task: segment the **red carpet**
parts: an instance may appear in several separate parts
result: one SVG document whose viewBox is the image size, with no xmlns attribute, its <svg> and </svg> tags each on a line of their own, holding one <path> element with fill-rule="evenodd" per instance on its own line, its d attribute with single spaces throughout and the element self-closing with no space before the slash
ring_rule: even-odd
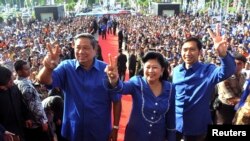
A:
<svg viewBox="0 0 250 141">
<path fill-rule="evenodd" d="M 104 61 L 108 63 L 108 55 L 110 52 L 112 57 L 119 55 L 118 54 L 118 37 L 113 35 L 108 35 L 107 33 L 107 38 L 106 40 L 102 40 L 101 36 L 99 36 L 99 43 L 101 47 L 102 51 L 102 54 Z M 131 96 L 124 95 L 122 98 L 122 110 L 120 122 L 119 128 L 120 126 L 118 137 L 118 141 L 123 141 L 124 137 L 125 128 L 128 121 L 129 115 L 130 117 L 131 107 L 132 103 Z M 128 74 L 126 74 L 126 79 L 128 79 Z"/>
</svg>

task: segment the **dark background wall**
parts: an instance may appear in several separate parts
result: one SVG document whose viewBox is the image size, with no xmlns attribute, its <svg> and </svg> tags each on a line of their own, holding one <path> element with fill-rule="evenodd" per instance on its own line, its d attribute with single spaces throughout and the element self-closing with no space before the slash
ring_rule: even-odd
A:
<svg viewBox="0 0 250 141">
<path fill-rule="evenodd" d="M 157 3 L 153 2 L 152 5 L 153 11 L 151 12 L 155 15 L 159 15 L 161 16 L 163 15 L 163 11 L 166 10 L 174 10 L 174 14 L 177 15 L 180 13 L 180 4 L 164 3 Z"/>
<path fill-rule="evenodd" d="M 35 12 L 36 20 L 37 18 L 40 22 L 42 19 L 41 15 L 44 13 L 52 13 L 53 15 L 54 16 L 50 18 L 54 18 L 52 19 L 57 20 L 60 18 L 64 17 L 65 14 L 64 7 L 63 5 L 59 6 L 42 6 L 36 7 L 34 8 Z"/>
</svg>

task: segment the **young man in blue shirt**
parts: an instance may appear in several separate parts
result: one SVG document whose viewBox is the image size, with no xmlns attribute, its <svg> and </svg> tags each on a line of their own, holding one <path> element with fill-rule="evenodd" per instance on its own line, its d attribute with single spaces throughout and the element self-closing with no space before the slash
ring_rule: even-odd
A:
<svg viewBox="0 0 250 141">
<path fill-rule="evenodd" d="M 182 137 L 186 141 L 201 141 L 205 140 L 208 125 L 212 123 L 211 116 L 209 108 L 209 104 L 211 99 L 211 95 L 214 89 L 215 85 L 219 82 L 224 80 L 232 75 L 235 71 L 235 64 L 234 59 L 227 51 L 226 40 L 221 37 L 219 30 L 218 25 L 217 26 L 215 35 L 210 29 L 209 32 L 210 36 L 213 38 L 214 46 L 214 50 L 217 51 L 219 57 L 221 61 L 221 66 L 217 67 L 212 64 L 204 64 L 198 61 L 199 55 L 201 55 L 202 49 L 202 43 L 196 38 L 190 38 L 186 40 L 182 46 L 181 51 L 181 55 L 184 62 L 173 69 L 173 84 L 175 85 L 176 95 L 176 119 L 177 141 L 181 140 Z"/>
<path fill-rule="evenodd" d="M 64 101 L 64 110 L 62 128 L 62 135 L 71 141 L 106 141 L 109 139 L 116 140 L 118 131 L 118 127 L 121 111 L 121 95 L 109 94 L 102 81 L 106 78 L 106 74 L 104 70 L 107 65 L 103 62 L 96 59 L 96 51 L 97 43 L 93 36 L 87 33 L 83 33 L 75 37 L 74 43 L 75 57 L 77 59 L 71 59 L 63 61 L 57 66 L 59 59 L 60 50 L 58 46 L 53 49 L 48 45 L 49 54 L 44 59 L 44 67 L 39 73 L 37 77 L 40 82 L 41 83 L 61 88 L 65 92 Z M 114 119 L 114 125 L 112 130 L 111 123 L 111 109 L 113 103 Z"/>
</svg>

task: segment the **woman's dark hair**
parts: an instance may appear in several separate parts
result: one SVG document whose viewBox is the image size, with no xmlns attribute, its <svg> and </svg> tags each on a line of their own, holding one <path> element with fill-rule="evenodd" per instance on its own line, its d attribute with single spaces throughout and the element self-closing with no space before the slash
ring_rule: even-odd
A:
<svg viewBox="0 0 250 141">
<path fill-rule="evenodd" d="M 184 44 L 188 42 L 193 42 L 191 41 L 196 42 L 198 49 L 201 50 L 202 48 L 202 43 L 199 39 L 194 37 L 191 37 L 187 39 L 183 42 L 182 47 L 183 45 Z"/>
<path fill-rule="evenodd" d="M 25 65 L 28 63 L 22 60 L 18 60 L 14 63 L 14 67 L 16 72 L 22 70 L 24 65 Z"/>
<path fill-rule="evenodd" d="M 150 51 L 151 52 L 146 53 L 142 59 L 143 64 L 144 64 L 149 60 L 153 59 L 157 60 L 163 69 L 164 69 L 162 77 L 160 77 L 160 80 L 168 80 L 169 75 L 168 70 L 168 63 L 161 53 Z"/>
<path fill-rule="evenodd" d="M 12 75 L 12 73 L 8 68 L 1 66 L 0 67 L 0 75 L 1 73 L 0 81 L 0 85 L 3 86 L 7 84 L 10 80 Z"/>
</svg>

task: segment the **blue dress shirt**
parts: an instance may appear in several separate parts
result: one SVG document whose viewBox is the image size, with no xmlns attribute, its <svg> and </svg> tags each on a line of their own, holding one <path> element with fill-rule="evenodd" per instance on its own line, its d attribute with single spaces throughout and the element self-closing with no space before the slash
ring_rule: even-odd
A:
<svg viewBox="0 0 250 141">
<path fill-rule="evenodd" d="M 111 127 L 111 113 L 112 101 L 119 101 L 121 97 L 120 95 L 110 94 L 103 85 L 103 81 L 107 76 L 104 71 L 106 64 L 96 59 L 94 61 L 92 68 L 89 70 L 84 70 L 80 65 L 78 61 L 74 59 L 61 62 L 53 72 L 52 76 L 53 80 L 52 87 L 61 87 L 65 94 L 64 101 L 64 110 L 62 128 L 62 135 L 68 139 L 72 141 L 107 141 L 112 128 Z"/>
<path fill-rule="evenodd" d="M 164 141 L 167 135 L 168 141 L 175 141 L 175 100 L 174 91 L 173 87 L 170 82 L 164 81 L 162 83 L 163 87 L 161 95 L 155 96 L 149 86 L 145 78 L 138 76 L 133 76 L 129 81 L 125 82 L 119 81 L 118 86 L 110 91 L 125 94 L 131 94 L 133 101 L 132 110 L 129 121 L 126 127 L 125 136 L 125 141 Z"/>
<path fill-rule="evenodd" d="M 200 62 L 197 62 L 190 67 L 192 68 L 186 69 L 184 63 L 177 66 L 173 71 L 173 83 L 175 87 L 176 95 L 176 130 L 186 135 L 199 135 L 206 134 L 208 124 L 212 124 L 211 116 L 209 108 L 209 104 L 211 99 L 211 95 L 217 83 L 224 80 L 229 77 L 235 72 L 236 68 L 235 62 L 233 57 L 229 53 L 223 58 L 221 58 L 221 66 L 217 67 L 212 64 L 204 64 Z"/>
</svg>

